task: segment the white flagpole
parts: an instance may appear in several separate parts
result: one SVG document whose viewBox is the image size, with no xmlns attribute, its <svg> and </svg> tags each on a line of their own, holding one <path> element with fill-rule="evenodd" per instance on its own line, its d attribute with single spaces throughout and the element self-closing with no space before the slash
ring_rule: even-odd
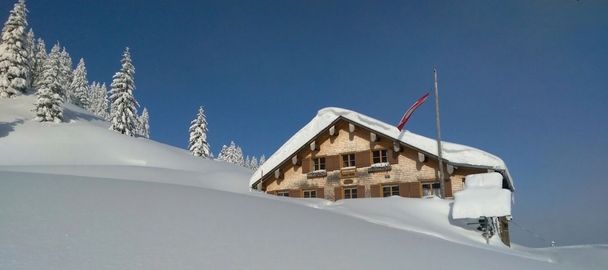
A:
<svg viewBox="0 0 608 270">
<path fill-rule="evenodd" d="M 445 191 L 444 174 L 443 167 L 442 146 L 441 141 L 440 120 L 439 101 L 438 82 L 438 78 L 437 71 L 436 67 L 433 68 L 434 78 L 434 86 L 435 100 L 436 122 L 436 135 L 437 139 L 438 157 L 438 162 L 439 168 L 438 172 L 440 187 L 440 196 L 445 199 Z"/>
</svg>

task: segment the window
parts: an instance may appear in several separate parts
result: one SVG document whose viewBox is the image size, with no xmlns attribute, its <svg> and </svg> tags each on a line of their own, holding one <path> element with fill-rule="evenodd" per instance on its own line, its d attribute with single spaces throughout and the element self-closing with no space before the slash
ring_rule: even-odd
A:
<svg viewBox="0 0 608 270">
<path fill-rule="evenodd" d="M 345 187 L 344 190 L 344 199 L 352 199 L 357 198 L 357 188 L 355 187 Z"/>
<path fill-rule="evenodd" d="M 354 167 L 355 165 L 355 154 L 347 154 L 342 156 L 343 162 L 343 167 Z"/>
<path fill-rule="evenodd" d="M 289 192 L 287 191 L 278 191 L 277 194 L 277 196 L 288 197 L 289 197 Z"/>
<path fill-rule="evenodd" d="M 313 167 L 315 171 L 321 170 L 325 170 L 326 169 L 325 164 L 325 157 L 320 157 L 322 158 L 317 158 L 313 160 L 314 162 Z"/>
<path fill-rule="evenodd" d="M 397 185 L 385 185 L 381 188 L 383 188 L 383 197 L 398 196 L 399 194 L 399 186 Z"/>
<path fill-rule="evenodd" d="M 383 163 L 388 162 L 387 154 L 387 150 L 376 150 L 378 151 L 373 151 L 372 158 L 373 163 Z"/>
<path fill-rule="evenodd" d="M 303 197 L 306 198 L 317 198 L 316 191 L 317 190 L 304 190 L 303 193 Z"/>
<path fill-rule="evenodd" d="M 430 182 L 428 183 L 424 183 L 422 184 L 423 196 L 430 196 L 435 195 L 433 196 L 441 197 L 440 192 L 440 186 L 439 182 Z"/>
</svg>

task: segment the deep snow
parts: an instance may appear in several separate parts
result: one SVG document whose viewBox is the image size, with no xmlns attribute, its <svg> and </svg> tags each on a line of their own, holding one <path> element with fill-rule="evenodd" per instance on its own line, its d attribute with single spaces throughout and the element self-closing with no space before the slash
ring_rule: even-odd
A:
<svg viewBox="0 0 608 270">
<path fill-rule="evenodd" d="M 517 246 L 508 249 L 496 241 L 486 246 L 480 235 L 464 222 L 450 218 L 451 201 L 436 199 L 387 198 L 344 200 L 334 203 L 319 199 L 289 199 L 249 191 L 248 182 L 251 171 L 226 163 L 195 158 L 186 151 L 141 138 L 131 138 L 107 130 L 107 124 L 77 108 L 67 105 L 68 123 L 54 124 L 34 122 L 31 110 L 32 96 L 0 101 L 0 240 L 0 269 L 329 269 L 399 268 L 455 269 L 608 269 L 608 246 L 603 245 L 534 249 Z"/>
</svg>

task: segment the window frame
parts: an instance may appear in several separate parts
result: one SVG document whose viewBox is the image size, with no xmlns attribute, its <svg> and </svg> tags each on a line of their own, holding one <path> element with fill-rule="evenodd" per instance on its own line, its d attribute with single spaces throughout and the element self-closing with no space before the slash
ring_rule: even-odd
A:
<svg viewBox="0 0 608 270">
<path fill-rule="evenodd" d="M 276 196 L 283 197 L 289 197 L 289 191 L 277 191 L 276 194 Z"/>
<path fill-rule="evenodd" d="M 303 198 L 318 198 L 317 195 L 317 191 L 313 189 L 309 190 L 303 190 L 302 194 L 303 196 Z M 308 197 L 307 195 L 308 192 Z M 315 196 L 312 196 L 313 195 Z"/>
<path fill-rule="evenodd" d="M 379 149 L 381 150 L 373 150 L 372 153 L 372 164 L 383 163 L 388 163 L 388 150 L 384 149 Z M 376 157 L 375 153 L 378 153 L 378 157 Z"/>
<path fill-rule="evenodd" d="M 382 196 L 385 197 L 398 196 L 400 196 L 400 186 L 397 184 L 385 184 L 387 185 L 382 185 Z M 389 188 L 388 195 L 387 194 L 385 191 L 385 188 Z"/>
<path fill-rule="evenodd" d="M 342 154 L 342 168 L 352 167 L 356 167 L 356 157 L 355 153 L 348 153 L 346 154 Z M 352 166 L 351 164 L 352 161 Z M 351 158 L 352 156 L 352 160 Z"/>
<path fill-rule="evenodd" d="M 430 196 L 434 196 L 441 197 L 441 189 L 439 181 L 429 181 L 425 182 L 421 182 L 421 186 L 422 196 L 425 197 Z M 425 185 L 428 186 L 429 194 L 425 194 Z"/>
<path fill-rule="evenodd" d="M 313 170 L 311 171 L 317 171 L 326 170 L 326 158 L 324 157 L 318 157 L 313 159 L 312 160 L 312 166 Z"/>
<path fill-rule="evenodd" d="M 358 197 L 358 188 L 355 186 L 351 186 L 347 187 L 343 187 L 342 192 L 343 190 L 343 198 L 346 199 L 357 199 Z M 347 192 L 348 189 L 348 193 Z M 348 196 L 346 195 L 348 194 Z"/>
</svg>

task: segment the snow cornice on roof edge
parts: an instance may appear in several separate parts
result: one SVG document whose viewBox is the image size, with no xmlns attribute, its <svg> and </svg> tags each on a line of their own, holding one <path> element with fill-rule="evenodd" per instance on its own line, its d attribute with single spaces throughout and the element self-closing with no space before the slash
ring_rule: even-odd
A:
<svg viewBox="0 0 608 270">
<path fill-rule="evenodd" d="M 358 125 L 384 136 L 399 142 L 407 147 L 412 148 L 431 156 L 437 159 L 437 147 L 436 140 L 407 131 L 400 132 L 395 126 L 390 125 L 366 115 L 342 108 L 333 107 L 329 107 L 319 110 L 316 116 L 307 124 L 297 132 L 286 142 L 263 164 L 257 169 L 250 179 L 249 185 L 253 187 L 258 181 L 281 165 L 289 160 L 292 156 L 336 122 L 341 119 L 344 119 Z M 514 186 L 505 163 L 499 157 L 473 147 L 442 141 L 443 159 L 449 164 L 457 166 L 465 166 L 485 168 L 494 170 L 501 171 L 512 187 Z"/>
</svg>

